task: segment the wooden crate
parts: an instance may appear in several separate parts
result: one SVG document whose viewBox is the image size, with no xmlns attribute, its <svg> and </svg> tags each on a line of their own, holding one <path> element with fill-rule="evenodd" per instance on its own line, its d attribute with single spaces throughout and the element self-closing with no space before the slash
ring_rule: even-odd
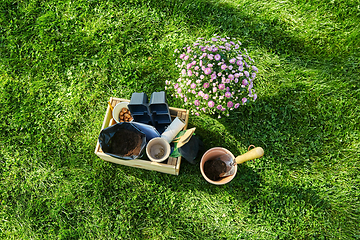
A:
<svg viewBox="0 0 360 240">
<path fill-rule="evenodd" d="M 181 157 L 175 158 L 170 157 L 162 163 L 158 163 L 147 160 L 138 159 L 130 160 L 124 160 L 113 157 L 104 153 L 101 148 L 98 141 L 95 150 L 95 154 L 104 160 L 118 164 L 139 168 L 161 172 L 169 174 L 178 175 L 179 173 L 181 161 Z M 170 113 L 172 120 L 176 117 L 178 117 L 183 120 L 184 120 L 185 124 L 184 129 L 186 129 L 188 124 L 189 110 L 184 109 L 169 107 Z M 112 116 L 112 112 L 109 105 L 106 111 L 103 123 L 101 129 L 102 130 L 116 123 Z M 110 102 L 113 107 L 120 102 L 130 102 L 126 99 L 110 97 Z M 143 153 L 146 155 L 146 152 Z"/>
</svg>

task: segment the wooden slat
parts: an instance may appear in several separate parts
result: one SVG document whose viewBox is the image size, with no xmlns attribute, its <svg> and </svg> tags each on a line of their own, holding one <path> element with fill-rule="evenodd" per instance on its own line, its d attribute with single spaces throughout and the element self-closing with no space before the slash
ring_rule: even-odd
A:
<svg viewBox="0 0 360 240">
<path fill-rule="evenodd" d="M 187 129 L 189 116 L 189 110 L 186 110 L 185 115 L 185 124 L 184 129 Z"/>
<path fill-rule="evenodd" d="M 98 153 L 97 155 L 104 160 L 118 164 L 139 168 L 150 170 L 176 175 L 176 173 L 175 166 L 166 164 L 159 163 L 137 159 L 131 160 L 123 160 L 115 158 L 103 153 L 102 154 Z"/>
<path fill-rule="evenodd" d="M 175 167 L 175 175 L 179 175 L 181 161 L 182 157 L 180 157 L 182 156 L 178 157 L 177 163 Z"/>
<path fill-rule="evenodd" d="M 111 117 L 112 119 L 112 115 L 111 110 L 109 105 L 107 103 L 107 108 L 106 113 L 104 117 L 103 123 L 100 131 L 101 132 L 104 128 L 108 127 L 110 119 Z M 99 142 L 98 141 L 95 149 L 95 153 L 96 155 L 98 151 L 99 153 L 99 149 L 102 153 Z M 112 103 L 113 99 L 111 96 L 109 102 Z"/>
<path fill-rule="evenodd" d="M 168 159 L 168 163 L 166 164 L 170 165 L 174 165 L 175 166 L 177 162 L 177 158 L 169 157 Z"/>
</svg>

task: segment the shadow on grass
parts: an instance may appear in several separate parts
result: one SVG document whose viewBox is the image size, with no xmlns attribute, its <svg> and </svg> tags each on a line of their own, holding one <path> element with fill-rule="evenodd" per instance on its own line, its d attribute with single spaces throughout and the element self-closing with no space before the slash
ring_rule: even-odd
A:
<svg viewBox="0 0 360 240">
<path fill-rule="evenodd" d="M 334 164 L 333 159 L 341 160 L 344 156 L 343 150 L 352 144 L 353 139 L 349 133 L 356 132 L 356 124 L 353 118 L 359 118 L 354 115 L 353 103 L 348 101 L 328 98 L 328 101 L 318 101 L 325 94 L 320 91 L 312 91 L 306 85 L 300 84 L 293 86 L 283 86 L 278 94 L 267 98 L 260 99 L 254 106 L 246 106 L 244 109 L 234 113 L 233 118 L 230 118 L 225 125 L 228 131 L 232 131 L 246 145 L 253 144 L 265 147 L 266 155 L 271 162 L 276 163 L 283 163 L 289 166 L 289 168 L 299 168 L 309 167 L 316 162 L 317 167 L 325 167 Z M 242 119 L 240 124 L 234 123 L 236 119 Z"/>
<path fill-rule="evenodd" d="M 239 3 L 207 1 L 169 1 L 153 2 L 149 3 L 150 7 L 157 9 L 158 11 L 166 13 L 169 17 L 175 19 L 180 18 L 184 20 L 190 28 L 191 32 L 199 33 L 212 27 L 220 34 L 223 32 L 230 36 L 239 37 L 243 37 L 246 41 L 253 40 L 254 45 L 265 46 L 270 52 L 274 52 L 280 55 L 295 57 L 301 59 L 300 63 L 306 65 L 310 62 L 322 62 L 322 67 L 336 66 L 336 62 L 345 62 L 349 56 L 355 57 L 358 53 L 355 47 L 359 45 L 358 40 L 348 46 L 343 42 L 339 45 L 333 44 L 333 37 L 325 36 L 320 41 L 319 36 L 311 36 L 308 38 L 299 34 L 295 31 L 291 31 L 294 25 L 290 21 L 276 12 L 271 15 L 265 14 L 254 14 L 256 6 L 249 3 Z M 342 26 L 344 19 L 337 15 L 338 11 L 332 19 L 333 24 Z M 350 17 L 355 18 L 356 11 L 348 13 Z M 304 31 L 314 29 L 306 29 L 314 26 L 305 26 Z M 269 7 L 279 7 L 274 2 L 274 6 L 269 3 Z M 348 3 L 343 3 L 345 8 Z M 330 8 L 325 11 L 335 10 Z M 265 5 L 258 4 L 264 8 Z M 356 27 L 353 23 L 352 27 Z M 325 30 L 322 34 L 326 34 Z"/>
</svg>

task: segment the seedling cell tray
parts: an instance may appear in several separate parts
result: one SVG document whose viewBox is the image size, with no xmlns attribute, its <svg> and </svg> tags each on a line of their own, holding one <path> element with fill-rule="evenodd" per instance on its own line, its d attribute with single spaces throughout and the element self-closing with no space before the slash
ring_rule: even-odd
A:
<svg viewBox="0 0 360 240">
<path fill-rule="evenodd" d="M 164 91 L 160 92 L 153 92 L 150 99 L 149 107 L 152 118 L 153 123 L 160 132 L 162 128 L 157 127 L 160 125 L 164 126 L 165 125 L 170 125 L 172 121 L 168 105 L 166 101 L 166 97 Z"/>
<path fill-rule="evenodd" d="M 162 114 L 169 114 L 169 109 L 166 100 L 165 92 L 161 91 L 163 92 L 156 92 L 152 93 L 150 100 L 149 108 L 151 113 Z"/>
<path fill-rule="evenodd" d="M 145 114 L 149 115 L 148 104 L 148 99 L 146 94 L 144 93 L 133 93 L 129 104 L 128 105 L 129 111 L 130 109 L 131 114 L 136 115 Z"/>
</svg>

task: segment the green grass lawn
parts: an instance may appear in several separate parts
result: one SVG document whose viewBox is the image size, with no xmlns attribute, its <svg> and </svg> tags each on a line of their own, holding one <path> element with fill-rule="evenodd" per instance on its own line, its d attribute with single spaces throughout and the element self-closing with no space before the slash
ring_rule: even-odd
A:
<svg viewBox="0 0 360 240">
<path fill-rule="evenodd" d="M 275 1 L 214 0 L 102 1 L 92 0 L 67 1 L 18 1 L 2 0 L 0 6 L 0 239 L 360 239 L 359 169 L 360 138 L 360 0 L 309 0 Z M 256 102 L 233 111 L 229 117 L 219 119 L 213 116 L 190 116 L 189 127 L 196 127 L 196 134 L 202 138 L 206 149 L 217 146 L 225 147 L 236 155 L 245 153 L 250 144 L 263 147 L 266 153 L 262 159 L 240 165 L 236 177 L 228 184 L 221 186 L 210 185 L 201 176 L 199 166 L 182 161 L 180 175 L 176 176 L 109 163 L 97 157 L 94 152 L 109 97 L 130 98 L 133 92 L 151 93 L 164 90 L 165 81 L 179 77 L 173 55 L 174 49 L 182 47 L 200 37 L 210 37 L 215 34 L 239 38 L 249 51 L 259 70 L 255 85 L 258 95 Z M 167 93 L 169 106 L 182 107 L 181 102 Z"/>
</svg>

